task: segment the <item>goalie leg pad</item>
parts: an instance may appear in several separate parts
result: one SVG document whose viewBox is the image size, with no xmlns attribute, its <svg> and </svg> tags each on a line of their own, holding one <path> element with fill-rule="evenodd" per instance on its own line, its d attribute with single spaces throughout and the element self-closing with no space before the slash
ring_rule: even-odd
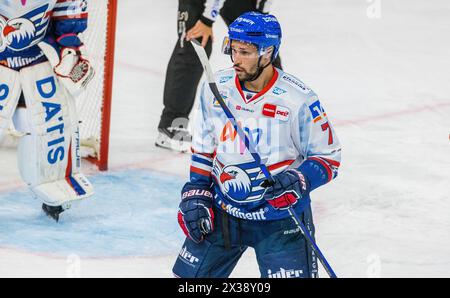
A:
<svg viewBox="0 0 450 298">
<path fill-rule="evenodd" d="M 30 187 L 34 194 L 50 206 L 70 205 L 74 201 L 86 198 L 93 194 L 92 186 L 87 179 L 79 170 L 81 163 L 79 144 L 78 122 L 73 98 L 60 85 L 54 73 L 50 64 L 48 62 L 25 68 L 20 71 L 21 80 L 26 103 L 29 128 L 29 134 L 20 139 L 19 148 L 19 169 L 24 180 Z"/>
<path fill-rule="evenodd" d="M 7 131 L 10 127 L 11 119 L 17 106 L 18 101 L 20 97 L 21 92 L 20 79 L 19 72 L 10 69 L 2 66 L 0 66 L 0 143 Z"/>
<path fill-rule="evenodd" d="M 93 193 L 93 187 L 86 177 L 82 174 L 75 174 L 75 175 L 59 180 L 39 185 L 31 188 L 32 192 L 46 204 L 50 206 L 61 206 L 65 210 L 71 208 L 73 204 L 78 202 L 83 199 L 90 197 Z"/>
<path fill-rule="evenodd" d="M 21 134 L 26 134 L 30 132 L 30 126 L 28 122 L 28 119 L 27 112 L 26 108 L 18 106 L 13 116 L 12 121 L 13 119 L 14 129 L 16 130 L 16 134 L 20 135 Z"/>
</svg>

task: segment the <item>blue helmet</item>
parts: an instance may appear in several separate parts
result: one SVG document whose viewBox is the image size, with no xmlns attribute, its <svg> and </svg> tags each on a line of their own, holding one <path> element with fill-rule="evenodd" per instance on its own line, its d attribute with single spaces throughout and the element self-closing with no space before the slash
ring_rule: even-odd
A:
<svg viewBox="0 0 450 298">
<path fill-rule="evenodd" d="M 272 57 L 272 61 L 277 57 L 281 42 L 282 34 L 280 25 L 275 16 L 268 14 L 264 14 L 257 12 L 248 12 L 243 14 L 239 17 L 229 26 L 228 37 L 225 38 L 223 46 L 223 51 L 226 55 L 231 53 L 231 41 L 235 40 L 253 44 L 257 47 L 260 54 L 261 54 L 268 48 L 272 46 L 275 48 Z"/>
</svg>

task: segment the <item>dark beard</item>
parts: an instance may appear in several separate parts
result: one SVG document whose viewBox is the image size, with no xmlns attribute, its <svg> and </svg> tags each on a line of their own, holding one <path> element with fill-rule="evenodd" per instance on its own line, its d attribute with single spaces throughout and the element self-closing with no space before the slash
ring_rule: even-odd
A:
<svg viewBox="0 0 450 298">
<path fill-rule="evenodd" d="M 243 82 L 250 81 L 255 77 L 258 71 L 258 69 L 257 69 L 252 73 L 250 73 L 243 69 L 243 73 L 242 71 L 241 74 L 238 74 L 239 81 Z M 239 67 L 241 67 L 238 65 L 233 65 Z"/>
</svg>

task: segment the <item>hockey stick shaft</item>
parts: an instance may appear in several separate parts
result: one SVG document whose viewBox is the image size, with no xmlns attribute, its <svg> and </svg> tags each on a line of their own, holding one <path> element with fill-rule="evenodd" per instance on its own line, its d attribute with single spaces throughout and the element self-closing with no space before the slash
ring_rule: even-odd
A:
<svg viewBox="0 0 450 298">
<path fill-rule="evenodd" d="M 250 141 L 247 135 L 239 124 L 229 108 L 224 101 L 218 89 L 208 58 L 204 49 L 197 40 L 190 40 L 196 52 L 205 71 L 205 74 L 210 88 L 214 96 L 220 105 L 227 117 L 230 121 L 252 156 L 261 169 L 261 170 L 271 185 L 275 182 L 271 174 L 265 165 L 263 164 L 259 155 Z M 324 267 L 326 271 L 331 278 L 335 278 L 337 277 L 333 270 L 308 231 L 292 207 L 291 205 L 288 210 L 292 218 L 305 237 L 307 241 L 311 246 L 313 250 Z"/>
</svg>

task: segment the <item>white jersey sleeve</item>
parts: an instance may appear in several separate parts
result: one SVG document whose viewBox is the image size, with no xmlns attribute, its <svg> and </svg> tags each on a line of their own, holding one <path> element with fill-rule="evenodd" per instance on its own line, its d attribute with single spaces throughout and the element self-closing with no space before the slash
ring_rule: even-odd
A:
<svg viewBox="0 0 450 298">
<path fill-rule="evenodd" d="M 291 124 L 293 142 L 298 151 L 302 154 L 304 160 L 300 168 L 308 177 L 311 184 L 311 188 L 314 189 L 334 179 L 337 175 L 341 157 L 341 145 L 332 125 L 320 101 L 314 92 L 310 91 L 304 104 L 300 106 L 298 111 Z"/>
<path fill-rule="evenodd" d="M 193 126 L 195 130 L 192 141 L 192 152 L 190 174 L 191 182 L 210 183 L 211 181 L 211 174 L 214 154 L 216 150 L 216 141 L 214 133 L 214 124 L 209 113 L 210 108 L 207 106 L 214 103 L 213 102 L 212 98 L 214 98 L 210 90 L 207 85 L 207 82 L 203 82 L 201 88 L 200 97 L 197 108 L 194 115 Z"/>
</svg>

